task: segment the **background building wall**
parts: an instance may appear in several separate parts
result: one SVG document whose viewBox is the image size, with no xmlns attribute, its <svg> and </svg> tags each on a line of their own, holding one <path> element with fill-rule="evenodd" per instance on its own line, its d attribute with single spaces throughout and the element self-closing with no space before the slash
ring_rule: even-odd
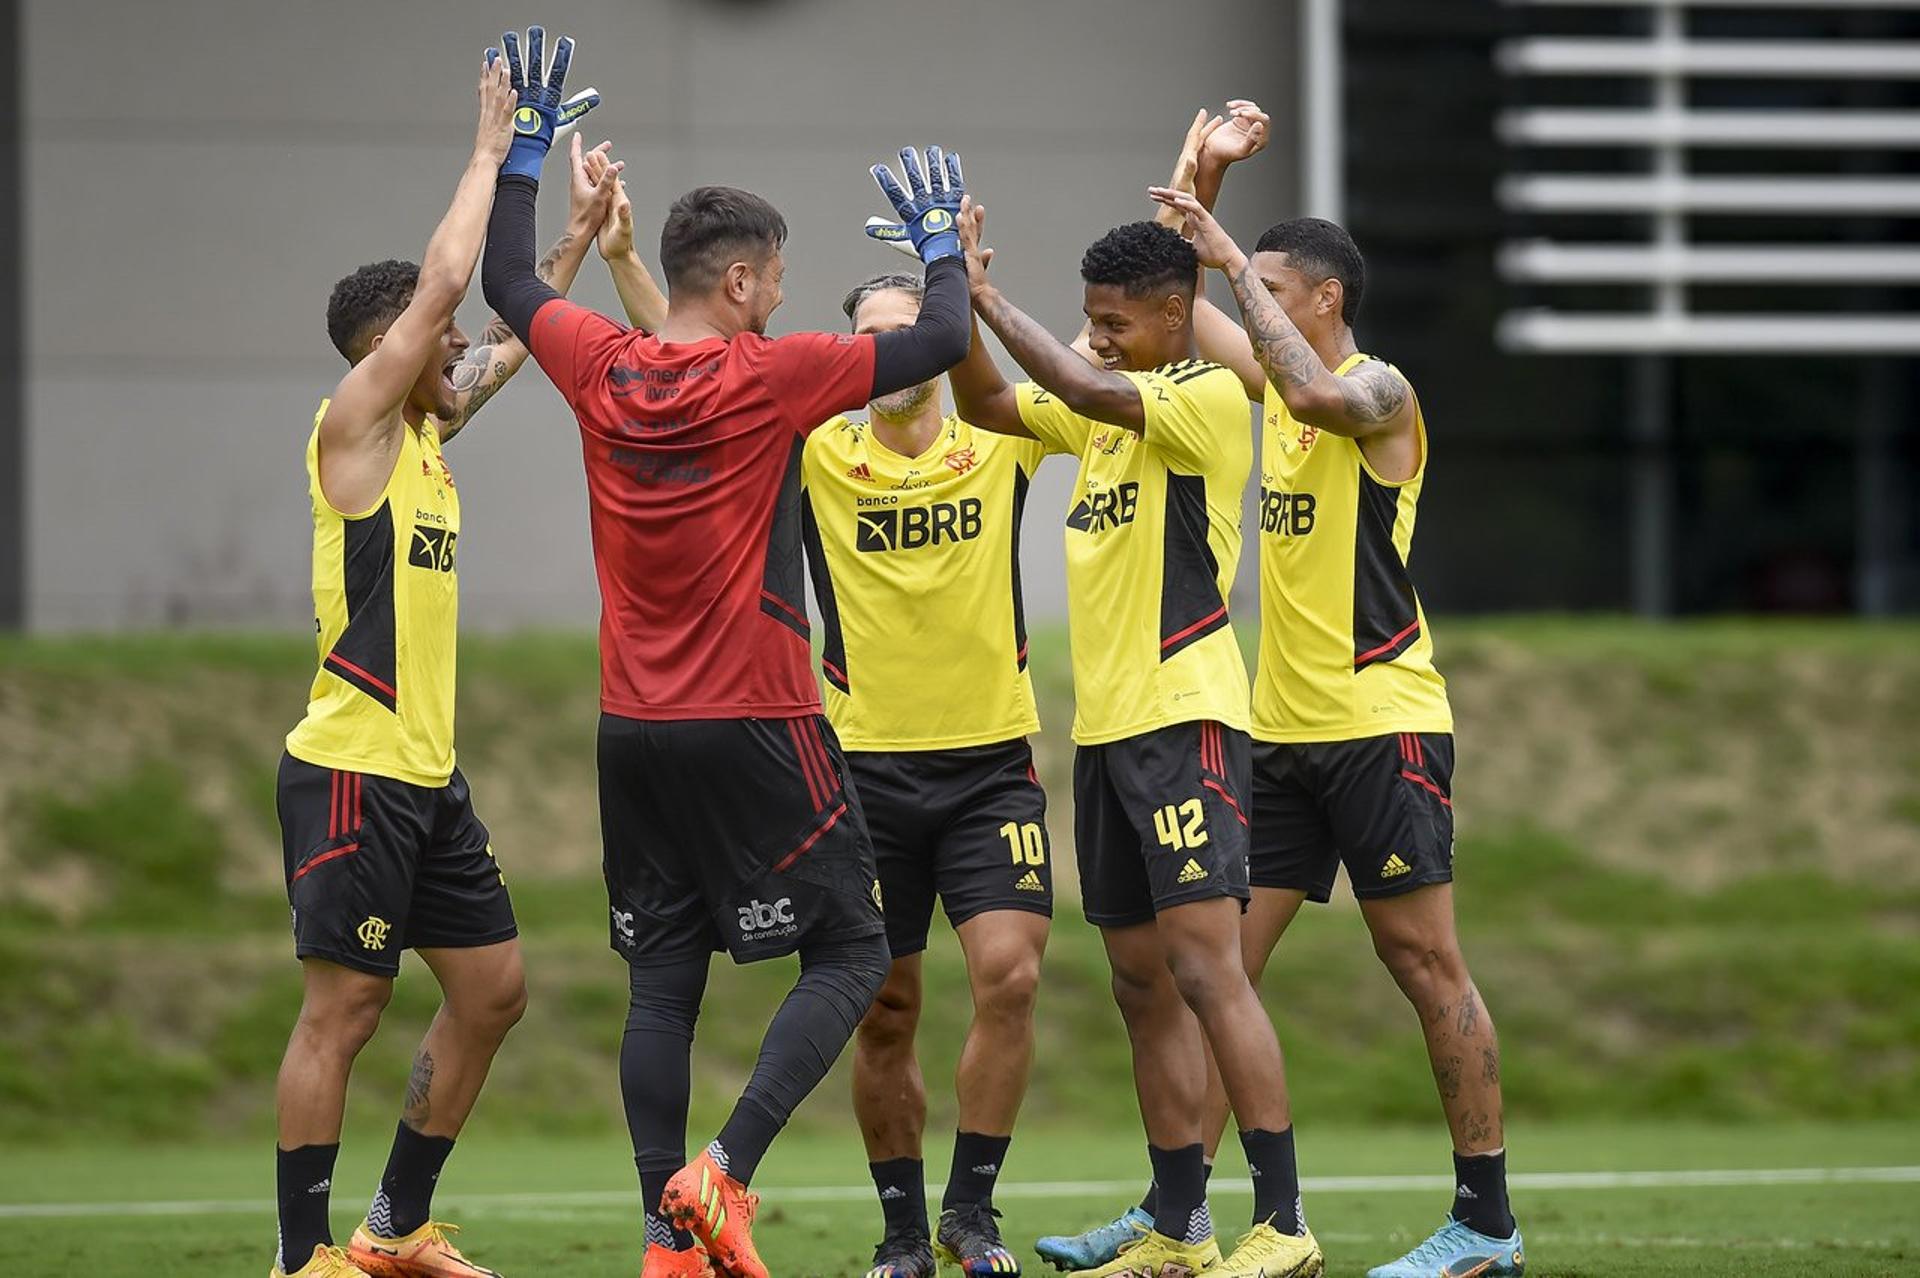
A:
<svg viewBox="0 0 1920 1278">
<path fill-rule="evenodd" d="M 569 0 L 297 5 L 205 0 L 152 4 L 27 0 L 24 9 L 28 620 L 37 630 L 199 624 L 301 625 L 308 616 L 308 519 L 301 456 L 314 409 L 343 367 L 326 340 L 323 309 L 333 281 L 362 261 L 418 255 L 448 200 L 470 143 L 479 53 L 509 24 L 535 18 L 580 40 L 569 87 L 597 86 L 607 98 L 587 128 L 626 158 L 642 248 L 649 258 L 668 201 L 694 184 L 726 181 L 766 194 L 789 218 L 787 297 L 774 331 L 841 325 L 838 300 L 852 282 L 898 263 L 857 231 L 883 204 L 865 170 L 909 142 L 958 148 L 989 212 L 996 273 L 1012 296 L 1064 336 L 1079 324 L 1078 254 L 1100 230 L 1152 212 L 1141 188 L 1164 178 L 1186 122 L 1200 105 L 1253 95 L 1276 113 L 1275 145 L 1230 182 L 1222 215 L 1247 235 L 1293 206 L 1291 6 L 1242 0 L 1187 0 L 1176 19 L 1159 3 L 997 0 L 904 9 L 880 0 Z M 555 389 L 530 365 L 451 450 L 469 521 L 461 549 L 465 619 L 478 626 L 583 625 L 596 614 L 577 433 Z M 1059 518 L 1072 466 L 1057 460 L 1044 469 L 1026 529 L 1029 608 L 1039 617 L 1064 614 Z M 596 255 L 589 258 L 574 296 L 614 314 L 618 306 Z M 555 163 L 540 207 L 542 245 L 559 232 L 565 208 Z M 477 281 L 460 316 L 470 335 L 486 322 Z M 80 48 L 89 94 L 71 93 Z M 1203 50 L 1181 42 L 1188 31 L 1216 32 Z"/>
</svg>

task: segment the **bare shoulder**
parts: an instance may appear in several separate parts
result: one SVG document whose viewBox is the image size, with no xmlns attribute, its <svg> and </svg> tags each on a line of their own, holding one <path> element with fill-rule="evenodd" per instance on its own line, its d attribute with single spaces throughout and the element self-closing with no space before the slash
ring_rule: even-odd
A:
<svg viewBox="0 0 1920 1278">
<path fill-rule="evenodd" d="M 1369 358 L 1339 379 L 1342 397 L 1350 419 L 1359 424 L 1386 426 L 1405 416 L 1410 417 L 1408 410 L 1413 400 L 1412 388 L 1402 373 L 1381 359 Z"/>
</svg>

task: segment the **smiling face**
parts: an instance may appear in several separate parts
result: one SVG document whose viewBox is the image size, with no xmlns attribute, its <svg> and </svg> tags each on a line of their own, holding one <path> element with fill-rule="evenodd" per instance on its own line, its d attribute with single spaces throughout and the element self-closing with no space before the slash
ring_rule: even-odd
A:
<svg viewBox="0 0 1920 1278">
<path fill-rule="evenodd" d="M 1154 291 L 1143 297 L 1131 297 L 1126 287 L 1116 284 L 1086 283 L 1083 309 L 1089 321 L 1089 343 L 1106 368 L 1113 370 L 1146 371 L 1188 355 L 1191 344 L 1190 310 L 1185 296 L 1177 292 Z"/>
<path fill-rule="evenodd" d="M 470 341 L 455 322 L 450 322 L 435 344 L 433 353 L 424 366 L 409 393 L 408 404 L 417 411 L 443 422 L 450 420 L 459 412 L 458 395 L 453 380 L 453 371 L 469 347 Z"/>
</svg>

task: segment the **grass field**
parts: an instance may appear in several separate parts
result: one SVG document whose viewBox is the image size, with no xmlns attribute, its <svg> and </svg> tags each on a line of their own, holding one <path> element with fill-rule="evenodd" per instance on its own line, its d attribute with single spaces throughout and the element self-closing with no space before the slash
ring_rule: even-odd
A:
<svg viewBox="0 0 1920 1278">
<path fill-rule="evenodd" d="M 1459 725 L 1459 914 L 1469 958 L 1502 1034 L 1517 1205 L 1538 1274 L 1890 1274 L 1920 1269 L 1920 968 L 1920 627 L 1794 623 L 1647 626 L 1607 619 L 1526 619 L 1437 626 Z M 295 635 L 0 639 L 0 1275 L 256 1274 L 272 1246 L 271 1081 L 297 1000 L 272 803 L 273 766 L 311 674 L 311 645 Z M 607 951 L 593 786 L 594 657 L 591 636 L 534 634 L 463 642 L 460 754 L 509 876 L 528 957 L 532 1009 L 507 1044 L 442 1193 L 478 1257 L 511 1274 L 631 1275 L 639 1257 L 637 1218 L 612 1066 L 626 999 L 621 963 Z M 1446 1152 L 1416 1026 L 1371 951 L 1349 898 L 1296 923 L 1264 990 L 1288 1053 L 1311 1215 L 1339 1275 L 1359 1274 L 1425 1233 L 1447 1207 Z M 1063 896 L 1043 976 L 1035 1076 L 1002 1203 L 1010 1242 L 1106 1217 L 1137 1187 L 1144 1161 L 1123 1042 L 1097 937 L 1078 916 L 1071 862 L 1065 648 L 1058 631 L 1036 634 L 1032 661 L 1046 729 L 1035 749 L 1049 791 Z M 877 1219 L 850 1127 L 844 1061 L 803 1110 L 759 1178 L 769 1200 L 762 1239 L 779 1277 L 862 1274 Z M 344 1231 L 373 1185 L 413 1048 L 436 1003 L 431 983 L 410 958 L 383 1027 L 355 1070 L 335 1223 Z M 742 1081 L 791 966 L 719 964 L 696 1050 L 694 1138 L 711 1130 Z M 953 940 L 938 934 L 929 953 L 922 1047 L 936 1133 L 951 1130 L 950 1077 L 968 1006 Z M 1231 1150 L 1214 1200 L 1224 1231 L 1243 1219 Z"/>
<path fill-rule="evenodd" d="M 1909 1124 L 1751 1126 L 1535 1124 L 1513 1132 L 1514 1197 L 1534 1275 L 1652 1278 L 1676 1275 L 1894 1275 L 1920 1270 L 1920 1127 Z M 0 1273 L 104 1278 L 262 1274 L 272 1257 L 271 1161 L 262 1147 L 203 1146 L 167 1151 L 74 1145 L 5 1160 L 0 1175 Z M 439 1191 L 442 1214 L 461 1224 L 474 1257 L 515 1277 L 632 1278 L 639 1260 L 637 1202 L 626 1149 L 619 1137 L 573 1141 L 488 1137 L 483 1127 L 458 1150 Z M 1309 1215 L 1338 1278 L 1360 1274 L 1423 1237 L 1450 1201 L 1444 1151 L 1429 1131 L 1303 1127 L 1301 1153 Z M 879 1215 L 856 1141 L 801 1132 L 779 1143 L 758 1176 L 766 1200 L 757 1237 L 775 1275 L 853 1278 L 865 1270 Z M 1018 1136 L 999 1197 L 1006 1234 L 1032 1272 L 1044 1272 L 1027 1247 L 1038 1234 L 1092 1223 L 1138 1190 L 1141 1142 L 1118 1130 L 1034 1126 Z M 385 1156 L 381 1138 L 372 1134 L 344 1151 L 334 1194 L 336 1231 L 350 1230 Z M 1237 1154 L 1224 1158 L 1212 1200 L 1223 1234 L 1238 1229 L 1250 1204 Z M 944 1167 L 945 1147 L 934 1147 L 929 1174 Z"/>
</svg>

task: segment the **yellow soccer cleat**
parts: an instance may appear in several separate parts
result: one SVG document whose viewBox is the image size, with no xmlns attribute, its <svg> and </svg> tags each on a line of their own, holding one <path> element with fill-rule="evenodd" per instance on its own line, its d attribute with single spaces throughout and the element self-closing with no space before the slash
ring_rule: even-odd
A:
<svg viewBox="0 0 1920 1278">
<path fill-rule="evenodd" d="M 1225 1260 L 1215 1278 L 1316 1278 L 1324 1271 L 1324 1257 L 1310 1230 L 1299 1237 L 1282 1233 L 1263 1220 L 1239 1239 L 1233 1251 Z"/>
<path fill-rule="evenodd" d="M 1115 1259 L 1095 1269 L 1077 1271 L 1069 1278 L 1189 1278 L 1206 1272 L 1210 1278 L 1223 1261 L 1217 1242 L 1211 1237 L 1201 1244 L 1185 1244 L 1151 1230 L 1136 1242 L 1125 1244 Z"/>
<path fill-rule="evenodd" d="M 290 1273 L 283 1271 L 277 1262 L 270 1270 L 269 1278 L 365 1278 L 365 1271 L 353 1264 L 346 1251 L 336 1246 L 317 1244 L 305 1264 Z"/>
<path fill-rule="evenodd" d="M 351 1261 L 372 1278 L 502 1278 L 497 1272 L 474 1264 L 465 1258 L 447 1237 L 459 1227 L 441 1222 L 429 1221 L 405 1237 L 389 1239 L 376 1234 L 363 1222 L 354 1232 L 347 1251 Z"/>
</svg>

